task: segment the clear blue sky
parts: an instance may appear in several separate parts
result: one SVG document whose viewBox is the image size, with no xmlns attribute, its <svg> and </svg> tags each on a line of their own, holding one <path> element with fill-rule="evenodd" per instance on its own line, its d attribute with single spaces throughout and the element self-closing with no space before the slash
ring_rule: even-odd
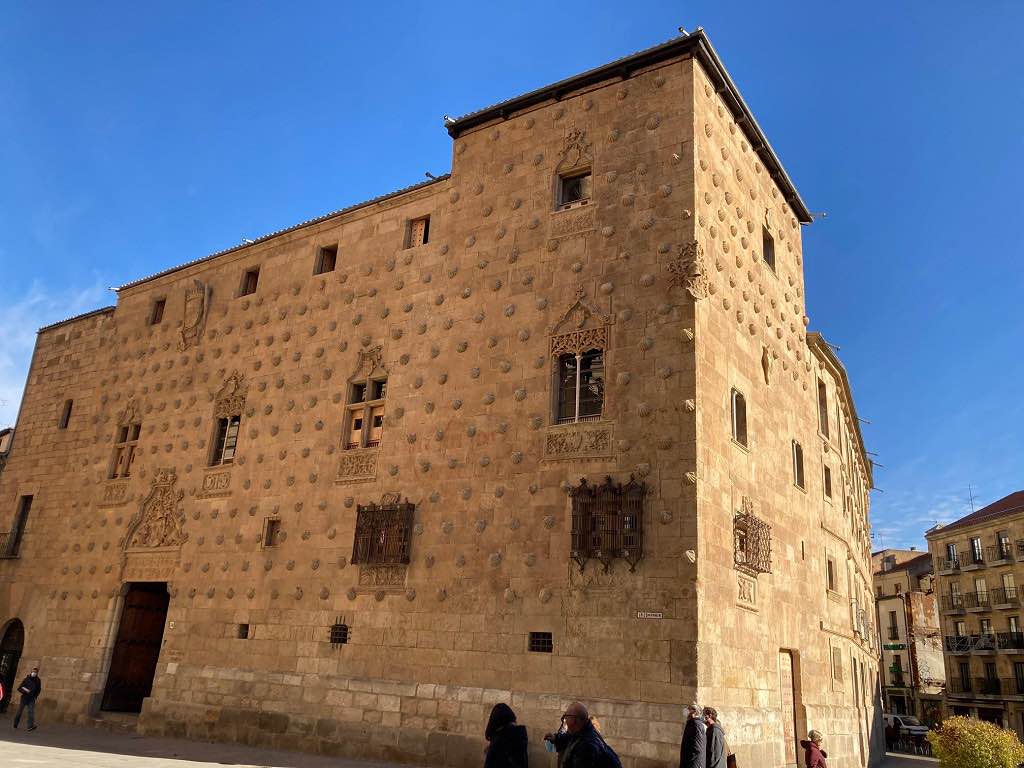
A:
<svg viewBox="0 0 1024 768">
<path fill-rule="evenodd" d="M 673 37 L 679 25 L 705 27 L 810 208 L 829 216 L 805 229 L 808 310 L 814 327 L 838 346 L 851 375 L 869 449 L 879 453 L 873 508 L 877 546 L 922 544 L 926 526 L 967 513 L 969 482 L 980 506 L 1024 486 L 1024 315 L 1021 311 L 1024 151 L 1023 2 L 760 2 L 416 3 L 18 3 L 0 0 L 0 422 L 13 423 L 37 326 L 113 301 L 106 288 L 265 233 L 449 170 L 451 147 L 440 116 L 461 114 Z"/>
</svg>

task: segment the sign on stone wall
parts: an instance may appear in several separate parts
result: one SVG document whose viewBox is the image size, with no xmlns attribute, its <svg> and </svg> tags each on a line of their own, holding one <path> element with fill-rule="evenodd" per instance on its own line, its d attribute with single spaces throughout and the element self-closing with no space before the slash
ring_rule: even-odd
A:
<svg viewBox="0 0 1024 768">
<path fill-rule="evenodd" d="M 231 471 L 216 471 L 205 474 L 201 489 L 196 495 L 197 498 L 214 498 L 228 496 L 232 493 L 230 485 L 231 475 Z"/>
</svg>

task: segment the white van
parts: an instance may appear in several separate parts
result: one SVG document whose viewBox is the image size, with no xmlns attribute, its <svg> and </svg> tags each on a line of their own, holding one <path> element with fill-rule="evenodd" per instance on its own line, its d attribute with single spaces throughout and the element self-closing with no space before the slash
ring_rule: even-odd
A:
<svg viewBox="0 0 1024 768">
<path fill-rule="evenodd" d="M 912 736 L 925 736 L 929 731 L 928 727 L 921 723 L 916 717 L 909 715 L 883 714 L 884 721 L 886 726 L 899 726 L 901 735 L 906 734 Z"/>
</svg>

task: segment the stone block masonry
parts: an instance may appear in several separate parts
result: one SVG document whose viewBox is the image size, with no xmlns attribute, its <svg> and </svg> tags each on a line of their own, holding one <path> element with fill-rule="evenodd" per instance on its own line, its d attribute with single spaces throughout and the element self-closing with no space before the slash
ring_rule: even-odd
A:
<svg viewBox="0 0 1024 768">
<path fill-rule="evenodd" d="M 83 721 L 104 710 L 137 710 L 139 731 L 384 760 L 457 766 L 480 764 L 489 707 L 508 702 L 530 730 L 535 760 L 544 763 L 540 739 L 574 698 L 586 701 L 628 768 L 676 764 L 685 704 L 696 699 L 718 706 L 742 765 L 784 765 L 808 726 L 827 732 L 838 765 L 865 765 L 872 759 L 877 652 L 859 615 L 872 604 L 865 542 L 870 474 L 844 369 L 820 337 L 806 333 L 799 226 L 809 215 L 700 31 L 453 123 L 452 174 L 123 286 L 116 307 L 41 330 L 12 450 L 0 482 L 0 510 L 9 508 L 18 556 L 0 561 L 0 640 L 22 636 L 21 664 L 40 662 L 46 683 L 43 715 Z M 736 444 L 733 389 L 746 395 L 744 446 Z M 822 461 L 834 466 L 835 489 L 828 499 L 817 481 Z M 794 441 L 802 443 L 805 481 L 794 488 Z M 762 255 L 766 232 L 775 240 L 771 266 Z M 66 429 L 59 424 L 67 400 L 74 402 Z"/>
</svg>

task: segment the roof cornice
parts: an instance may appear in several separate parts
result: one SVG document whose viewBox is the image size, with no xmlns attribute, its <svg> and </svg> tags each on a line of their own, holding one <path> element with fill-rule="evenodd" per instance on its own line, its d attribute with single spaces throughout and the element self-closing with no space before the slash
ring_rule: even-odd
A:
<svg viewBox="0 0 1024 768">
<path fill-rule="evenodd" d="M 691 33 L 535 90 L 468 114 L 446 124 L 448 132 L 454 139 L 473 129 L 497 120 L 503 120 L 529 109 L 557 101 L 574 92 L 612 80 L 625 80 L 637 72 L 670 60 L 692 56 L 700 62 L 716 90 L 730 108 L 734 118 L 800 222 L 806 224 L 812 221 L 811 214 L 777 156 L 704 31 L 698 29 Z"/>
</svg>

